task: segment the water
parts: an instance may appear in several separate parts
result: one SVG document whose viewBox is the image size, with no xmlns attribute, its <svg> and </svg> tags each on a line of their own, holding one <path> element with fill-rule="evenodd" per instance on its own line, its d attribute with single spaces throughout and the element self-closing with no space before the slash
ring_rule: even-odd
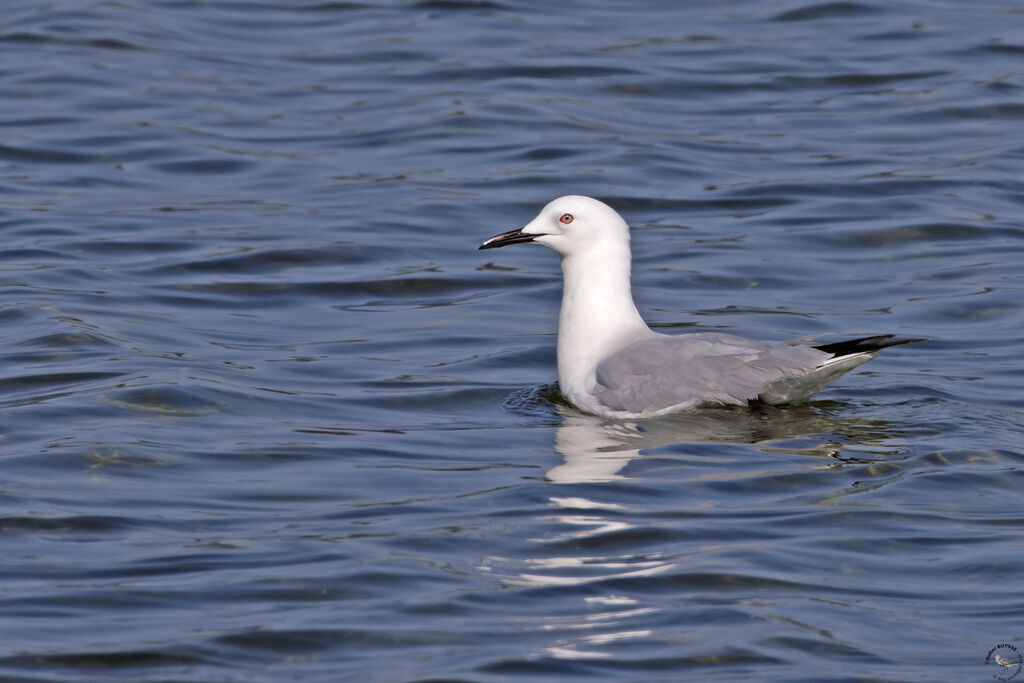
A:
<svg viewBox="0 0 1024 683">
<path fill-rule="evenodd" d="M 1014 674 L 985 659 L 1001 642 L 1024 650 L 1024 508 L 1021 440 L 1024 214 L 1024 12 L 1016 2 L 537 2 L 301 3 L 8 1 L 0 12 L 0 320 L 0 464 L 0 677 L 21 681 L 411 681 L 602 680 L 979 681 Z M 625 424 L 595 419 L 563 406 L 552 384 L 560 276 L 556 255 L 536 246 L 476 252 L 484 237 L 524 224 L 553 196 L 584 192 L 610 202 L 634 225 L 634 291 L 642 313 L 662 331 L 724 330 L 764 339 L 892 333 L 929 337 L 929 343 L 891 349 L 800 408 L 716 411 Z"/>
</svg>

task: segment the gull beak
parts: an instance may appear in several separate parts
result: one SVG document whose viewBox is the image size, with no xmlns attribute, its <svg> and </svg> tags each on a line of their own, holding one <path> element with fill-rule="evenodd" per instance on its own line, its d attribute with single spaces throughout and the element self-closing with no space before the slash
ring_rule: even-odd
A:
<svg viewBox="0 0 1024 683">
<path fill-rule="evenodd" d="M 531 242 L 540 235 L 525 233 L 523 232 L 524 228 L 520 228 L 496 235 L 488 239 L 479 246 L 479 250 L 496 248 L 513 244 Z"/>
</svg>

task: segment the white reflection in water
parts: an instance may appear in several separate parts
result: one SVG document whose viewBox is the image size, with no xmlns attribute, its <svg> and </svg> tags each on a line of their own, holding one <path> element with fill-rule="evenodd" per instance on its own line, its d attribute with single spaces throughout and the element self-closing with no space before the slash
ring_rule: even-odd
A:
<svg viewBox="0 0 1024 683">
<path fill-rule="evenodd" d="M 888 425 L 878 421 L 837 420 L 812 407 L 770 408 L 751 410 L 710 410 L 639 421 L 613 421 L 562 409 L 563 422 L 556 431 L 555 448 L 563 461 L 547 472 L 546 479 L 553 484 L 580 484 L 629 480 L 624 468 L 646 451 L 682 444 L 749 444 L 766 453 L 784 453 L 812 456 L 811 470 L 841 466 L 840 460 L 864 462 L 852 457 L 839 457 L 840 451 L 853 445 L 877 445 L 892 433 Z M 525 566 L 506 579 L 510 584 L 528 587 L 556 587 L 579 586 L 617 579 L 654 576 L 681 569 L 690 552 L 675 552 L 669 557 L 657 552 L 619 555 L 566 555 L 562 549 L 577 542 L 634 530 L 630 506 L 579 495 L 559 495 L 548 498 L 554 511 L 537 519 L 545 534 L 527 539 L 541 548 L 540 556 L 524 559 Z M 545 655 L 565 659 L 610 658 L 614 654 L 602 647 L 625 640 L 658 637 L 653 631 L 639 626 L 650 624 L 651 615 L 662 611 L 662 607 L 640 605 L 632 598 L 610 595 L 584 597 L 583 613 L 551 620 L 540 627 L 554 636 L 557 642 L 541 649 Z M 727 479 L 772 474 L 759 465 L 754 472 L 744 467 L 739 473 L 726 466 L 730 461 L 718 451 L 673 454 L 697 458 L 704 464 L 718 462 L 724 466 L 719 472 L 695 474 L 696 479 Z M 690 551 L 703 552 L 712 547 L 700 545 Z M 783 466 L 788 472 L 793 467 L 791 462 Z"/>
<path fill-rule="evenodd" d="M 675 565 L 661 560 L 633 561 L 629 558 L 579 557 L 559 557 L 540 560 L 528 560 L 528 565 L 536 569 L 552 570 L 583 569 L 591 572 L 596 569 L 600 571 L 581 576 L 577 575 L 571 576 L 523 573 L 518 576 L 518 583 L 525 585 L 530 584 L 538 586 L 560 586 L 579 585 L 612 578 L 624 578 L 657 575 L 669 570 Z"/>
<path fill-rule="evenodd" d="M 563 421 L 556 431 L 555 450 L 564 458 L 562 463 L 547 472 L 548 481 L 561 484 L 612 481 L 624 479 L 622 471 L 629 462 L 639 457 L 641 451 L 678 444 L 721 443 L 751 444 L 766 452 L 782 452 L 833 458 L 848 441 L 873 441 L 887 435 L 886 425 L 877 421 L 839 420 L 827 416 L 808 406 L 795 408 L 762 407 L 756 410 L 732 409 L 711 409 L 639 421 L 613 421 L 561 408 Z M 804 437 L 798 444 L 779 442 Z M 598 508 L 606 504 L 590 503 Z"/>
</svg>

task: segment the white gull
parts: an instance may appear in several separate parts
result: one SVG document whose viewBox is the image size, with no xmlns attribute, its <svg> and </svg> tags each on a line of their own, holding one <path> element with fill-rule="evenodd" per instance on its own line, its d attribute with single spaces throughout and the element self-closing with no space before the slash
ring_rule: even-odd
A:
<svg viewBox="0 0 1024 683">
<path fill-rule="evenodd" d="M 779 405 L 803 402 L 846 372 L 875 357 L 882 348 L 923 340 L 897 339 L 889 334 L 817 346 L 806 339 L 767 343 L 723 333 L 659 334 L 648 328 L 633 302 L 630 284 L 631 257 L 628 225 L 612 208 L 594 198 L 572 195 L 553 200 L 525 227 L 500 234 L 485 241 L 480 250 L 536 241 L 561 255 L 564 284 L 557 343 L 559 387 L 570 402 L 585 412 L 616 418 L 650 417 L 710 405 L 745 405 L 753 401 Z"/>
</svg>

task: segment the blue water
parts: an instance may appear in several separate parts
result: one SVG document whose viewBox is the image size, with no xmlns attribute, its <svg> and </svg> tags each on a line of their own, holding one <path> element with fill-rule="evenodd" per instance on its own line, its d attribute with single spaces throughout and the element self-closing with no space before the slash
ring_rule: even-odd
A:
<svg viewBox="0 0 1024 683">
<path fill-rule="evenodd" d="M 1021 447 L 1024 403 L 1024 8 L 1009 0 L 905 2 L 537 2 L 533 1 L 317 2 L 14 0 L 0 8 L 0 542 L 0 678 L 15 681 L 747 681 L 981 681 L 1014 674 L 985 659 L 999 643 L 1024 649 L 1024 452 Z M 566 407 L 557 394 L 554 348 L 561 279 L 556 255 L 537 246 L 477 252 L 483 238 L 524 224 L 552 197 L 584 193 L 612 203 L 633 226 L 634 292 L 643 315 L 662 331 L 723 330 L 763 339 L 896 333 L 930 340 L 890 350 L 821 393 L 812 404 L 785 409 L 715 410 L 638 422 L 603 421 Z"/>
</svg>

